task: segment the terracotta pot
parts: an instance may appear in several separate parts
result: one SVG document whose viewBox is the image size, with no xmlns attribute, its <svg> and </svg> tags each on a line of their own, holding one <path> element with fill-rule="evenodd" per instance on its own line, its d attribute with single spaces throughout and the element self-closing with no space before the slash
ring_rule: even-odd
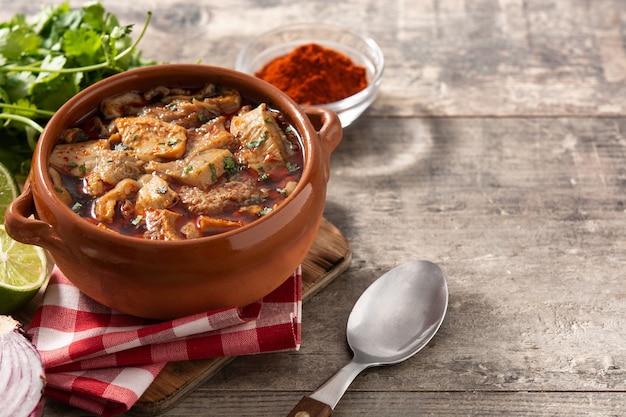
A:
<svg viewBox="0 0 626 417">
<path fill-rule="evenodd" d="M 133 70 L 106 79 L 84 90 L 67 102 L 50 120 L 40 138 L 33 157 L 31 172 L 23 193 L 8 207 L 5 223 L 7 232 L 16 240 L 45 248 L 62 272 L 83 292 L 102 304 L 125 313 L 148 318 L 167 319 L 230 306 L 243 306 L 258 300 L 278 287 L 303 261 L 315 238 L 323 214 L 329 170 L 330 154 L 342 138 L 341 122 L 332 111 L 325 109 L 302 109 L 278 89 L 252 76 L 223 68 L 191 64 L 165 64 Z M 180 241 L 156 241 L 127 236 L 102 230 L 77 215 L 57 198 L 48 170 L 50 153 L 64 129 L 75 124 L 96 108 L 102 99 L 131 90 L 145 90 L 158 85 L 173 87 L 200 87 L 209 81 L 236 88 L 246 97 L 261 102 L 268 102 L 286 114 L 303 138 L 304 162 L 302 177 L 295 191 L 273 212 L 242 228 L 214 236 Z"/>
</svg>

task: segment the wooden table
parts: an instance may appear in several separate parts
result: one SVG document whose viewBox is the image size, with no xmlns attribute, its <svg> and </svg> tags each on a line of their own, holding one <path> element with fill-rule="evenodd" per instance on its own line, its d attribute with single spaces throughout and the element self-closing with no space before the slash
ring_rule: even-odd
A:
<svg viewBox="0 0 626 417">
<path fill-rule="evenodd" d="M 282 416 L 351 357 L 345 341 L 345 323 L 354 301 L 373 280 L 392 267 L 415 258 L 438 262 L 449 278 L 450 302 L 446 321 L 428 347 L 407 362 L 395 366 L 368 370 L 356 380 L 333 413 L 337 416 L 614 416 L 626 413 L 626 29 L 626 3 L 619 0 L 512 0 L 298 1 L 147 1 L 105 0 L 104 5 L 125 23 L 142 24 L 147 9 L 155 14 L 142 48 L 146 57 L 168 62 L 196 62 L 233 67 L 238 51 L 251 36 L 278 25 L 293 22 L 321 20 L 367 31 L 383 48 L 387 63 L 380 97 L 366 115 L 344 132 L 344 139 L 334 153 L 325 216 L 342 231 L 352 244 L 352 267 L 304 305 L 302 347 L 300 351 L 238 358 L 168 411 L 163 416 Z M 6 18 L 18 10 L 35 13 L 40 4 L 3 0 L 0 16 Z M 84 416 L 84 412 L 50 402 L 45 416 Z"/>
</svg>

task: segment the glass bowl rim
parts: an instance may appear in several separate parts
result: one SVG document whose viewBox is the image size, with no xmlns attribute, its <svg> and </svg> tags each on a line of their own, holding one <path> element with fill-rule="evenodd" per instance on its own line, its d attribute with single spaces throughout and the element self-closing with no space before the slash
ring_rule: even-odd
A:
<svg viewBox="0 0 626 417">
<path fill-rule="evenodd" d="M 352 29 L 333 24 L 321 23 L 302 22 L 279 26 L 264 32 L 248 40 L 237 56 L 235 66 L 235 70 L 252 74 L 247 67 L 248 59 L 246 56 L 248 51 L 256 44 L 263 39 L 282 33 L 287 33 L 291 31 L 302 31 L 309 30 L 322 31 L 326 33 L 343 33 L 353 37 L 362 42 L 366 47 L 368 53 L 358 52 L 373 66 L 373 73 L 370 81 L 366 87 L 353 95 L 337 101 L 327 103 L 311 105 L 303 105 L 304 108 L 313 107 L 325 107 L 337 112 L 354 106 L 374 94 L 378 88 L 381 81 L 384 70 L 385 62 L 384 55 L 381 48 L 375 40 L 369 36 Z M 315 41 L 315 37 L 311 37 L 311 41 Z"/>
</svg>

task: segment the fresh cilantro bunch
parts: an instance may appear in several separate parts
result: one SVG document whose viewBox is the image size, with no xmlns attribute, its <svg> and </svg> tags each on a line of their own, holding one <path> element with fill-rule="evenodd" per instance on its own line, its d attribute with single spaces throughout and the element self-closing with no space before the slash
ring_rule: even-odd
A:
<svg viewBox="0 0 626 417">
<path fill-rule="evenodd" d="M 24 175 L 28 173 L 31 157 L 38 137 L 46 123 L 58 108 L 74 95 L 88 86 L 106 77 L 129 69 L 155 63 L 143 59 L 137 45 L 144 33 L 151 16 L 149 11 L 143 29 L 135 43 L 131 37 L 132 25 L 121 26 L 116 16 L 106 11 L 102 4 L 96 2 L 74 9 L 66 2 L 60 5 L 44 7 L 32 22 L 28 22 L 23 14 L 17 14 L 9 21 L 0 23 L 0 161 L 16 174 Z"/>
</svg>

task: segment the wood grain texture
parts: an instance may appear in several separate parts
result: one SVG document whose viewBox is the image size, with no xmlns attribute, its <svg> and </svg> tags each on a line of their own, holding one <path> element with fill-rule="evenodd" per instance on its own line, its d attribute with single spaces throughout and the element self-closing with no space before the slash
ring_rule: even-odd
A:
<svg viewBox="0 0 626 417">
<path fill-rule="evenodd" d="M 463 0 L 335 2 L 326 0 L 279 0 L 268 2 L 245 0 L 218 2 L 206 0 L 148 1 L 102 0 L 106 7 L 119 16 L 123 24 L 135 24 L 137 30 L 143 23 L 147 11 L 152 10 L 153 18 L 145 39 L 140 45 L 146 56 L 161 62 L 199 62 L 234 68 L 237 53 L 248 39 L 266 30 L 288 23 L 318 21 L 338 24 L 367 33 L 379 43 L 385 55 L 385 71 L 381 95 L 371 110 L 370 115 L 396 117 L 429 116 L 571 116 L 623 116 L 626 111 L 626 53 L 623 31 L 626 7 L 621 0 L 570 1 L 566 0 Z M 56 0 L 29 2 L 0 0 L 0 18 L 9 18 L 16 10 L 34 14 L 42 4 L 57 4 Z M 88 1 L 71 0 L 72 5 L 81 5 Z"/>
<path fill-rule="evenodd" d="M 146 56 L 162 61 L 204 62 L 233 68 L 238 51 L 252 35 L 289 22 L 322 20 L 367 31 L 384 48 L 386 67 L 380 96 L 366 116 L 347 129 L 333 156 L 325 217 L 349 239 L 353 256 L 351 268 L 308 301 L 303 312 L 303 343 L 300 351 L 239 358 L 221 370 L 162 416 L 286 416 L 289 410 L 351 358 L 345 339 L 345 326 L 350 309 L 363 290 L 387 269 L 416 258 L 438 262 L 448 277 L 451 298 L 448 314 L 438 334 L 424 350 L 405 363 L 366 371 L 355 381 L 334 412 L 334 416 L 622 416 L 626 407 L 626 61 L 626 3 L 620 0 L 575 1 L 565 0 L 415 0 L 339 2 L 321 0 L 229 1 L 150 0 L 132 3 L 121 0 L 104 0 L 107 7 L 120 15 L 124 23 L 141 24 L 146 10 L 152 10 L 155 18 L 142 45 Z M 0 19 L 18 10 L 36 10 L 35 3 L 0 1 Z M 46 407 L 46 416 L 82 416 L 86 413 L 52 402 Z"/>
</svg>

